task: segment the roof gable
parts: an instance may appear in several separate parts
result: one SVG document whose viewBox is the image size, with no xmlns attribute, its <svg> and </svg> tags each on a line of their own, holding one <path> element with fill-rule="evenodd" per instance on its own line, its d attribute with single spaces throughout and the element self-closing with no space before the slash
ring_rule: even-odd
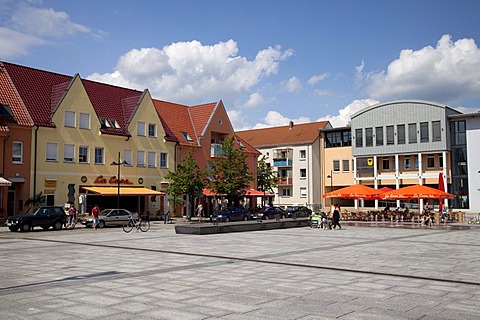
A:
<svg viewBox="0 0 480 320">
<path fill-rule="evenodd" d="M 273 146 L 307 144 L 311 144 L 319 137 L 319 130 L 329 126 L 329 121 L 321 121 L 319 122 L 314 122 L 294 125 L 292 121 L 290 125 L 284 126 L 238 131 L 235 134 L 240 137 L 248 143 L 257 148 Z"/>
</svg>

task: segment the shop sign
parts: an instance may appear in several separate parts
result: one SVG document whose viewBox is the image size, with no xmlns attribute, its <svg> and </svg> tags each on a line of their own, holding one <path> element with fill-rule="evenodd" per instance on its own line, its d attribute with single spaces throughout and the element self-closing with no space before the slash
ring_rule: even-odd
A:
<svg viewBox="0 0 480 320">
<path fill-rule="evenodd" d="M 120 179 L 119 182 L 116 176 L 113 176 L 109 178 L 102 175 L 99 176 L 98 175 L 94 181 L 94 184 L 99 184 L 108 185 L 106 184 L 117 185 L 119 184 L 124 185 L 131 185 L 135 184 L 127 179 Z"/>
<path fill-rule="evenodd" d="M 55 180 L 45 180 L 44 185 L 44 187 L 51 188 L 56 188 L 57 184 L 57 181 Z"/>
</svg>

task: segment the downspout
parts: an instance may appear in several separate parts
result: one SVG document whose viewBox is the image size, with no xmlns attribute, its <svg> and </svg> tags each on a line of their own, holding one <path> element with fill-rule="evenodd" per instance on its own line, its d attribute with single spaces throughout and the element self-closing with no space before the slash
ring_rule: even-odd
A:
<svg viewBox="0 0 480 320">
<path fill-rule="evenodd" d="M 37 158 L 38 140 L 38 134 L 39 126 L 37 125 L 35 130 L 34 145 L 34 163 L 33 182 L 33 193 L 32 197 L 35 197 L 36 189 L 37 171 Z"/>
<path fill-rule="evenodd" d="M 2 163 L 2 171 L 0 176 L 5 176 L 5 163 L 6 145 L 6 141 L 10 138 L 11 134 L 11 133 L 9 130 L 6 137 L 4 137 L 3 146 Z M 1 202 L 0 204 L 1 206 Z"/>
</svg>

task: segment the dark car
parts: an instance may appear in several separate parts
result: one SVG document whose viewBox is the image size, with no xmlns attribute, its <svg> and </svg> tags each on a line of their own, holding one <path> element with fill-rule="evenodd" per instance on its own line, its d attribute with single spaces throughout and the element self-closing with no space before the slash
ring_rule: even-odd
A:
<svg viewBox="0 0 480 320">
<path fill-rule="evenodd" d="M 106 226 L 122 226 L 135 214 L 125 209 L 103 209 L 99 214 L 99 221 L 97 227 L 102 228 Z M 80 220 L 81 224 L 85 225 L 87 227 L 91 227 L 93 224 L 93 218 L 90 216 Z"/>
<path fill-rule="evenodd" d="M 67 216 L 64 209 L 62 207 L 54 206 L 35 206 L 27 209 L 24 213 L 8 217 L 6 223 L 11 231 L 29 231 L 38 226 L 46 230 L 51 227 L 55 230 L 60 230 L 67 221 Z"/>
<path fill-rule="evenodd" d="M 246 221 L 250 219 L 251 213 L 249 210 L 242 207 L 230 207 L 213 214 L 210 218 L 212 222 L 220 222 L 241 221 Z"/>
<path fill-rule="evenodd" d="M 311 216 L 312 210 L 308 208 L 305 206 L 288 206 L 286 212 L 287 210 L 287 217 L 293 218 L 300 217 L 309 217 Z"/>
<path fill-rule="evenodd" d="M 273 206 L 267 207 L 269 206 L 265 207 L 264 207 L 258 211 L 253 214 L 253 218 L 256 219 L 262 220 L 275 219 L 282 219 L 286 217 L 287 216 L 287 212 L 283 209 L 281 207 Z"/>
</svg>

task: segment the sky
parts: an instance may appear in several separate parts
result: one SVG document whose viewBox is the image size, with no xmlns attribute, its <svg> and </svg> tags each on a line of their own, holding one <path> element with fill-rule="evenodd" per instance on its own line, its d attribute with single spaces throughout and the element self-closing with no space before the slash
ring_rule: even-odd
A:
<svg viewBox="0 0 480 320">
<path fill-rule="evenodd" d="M 168 1 L 158 0 L 0 0 L 0 60 L 72 76 L 78 73 L 83 78 L 140 90 L 148 89 L 155 99 L 189 105 L 223 101 L 234 129 L 239 130 L 285 125 L 291 120 L 297 123 L 329 120 L 335 128 L 347 125 L 351 114 L 376 103 L 404 99 L 420 99 L 448 105 L 462 112 L 480 112 L 480 0 L 331 0 L 172 0 Z"/>
</svg>

